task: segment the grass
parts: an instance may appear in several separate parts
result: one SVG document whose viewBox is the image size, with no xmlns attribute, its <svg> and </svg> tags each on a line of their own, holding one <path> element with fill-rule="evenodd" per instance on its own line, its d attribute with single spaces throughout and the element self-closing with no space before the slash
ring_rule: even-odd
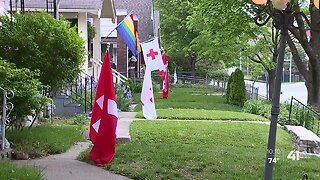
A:
<svg viewBox="0 0 320 180">
<path fill-rule="evenodd" d="M 154 95 L 156 107 L 158 109 L 167 109 L 171 108 L 178 109 L 196 109 L 217 110 L 221 110 L 241 112 L 242 108 L 225 103 L 225 98 L 220 95 L 205 95 L 205 90 L 201 89 L 191 88 L 171 88 L 169 94 L 169 99 L 161 99 L 161 93 L 155 92 Z M 140 94 L 134 94 L 134 102 L 140 102 Z M 141 111 L 141 103 L 135 108 L 135 111 Z"/>
<path fill-rule="evenodd" d="M 113 162 L 105 167 L 105 169 L 127 176 L 134 179 L 263 179 L 266 144 L 269 126 L 261 124 L 234 122 L 215 123 L 211 122 L 189 122 L 157 121 L 134 121 L 131 125 L 131 134 L 132 140 L 130 144 L 124 144 L 118 145 Z M 320 173 L 319 168 L 320 158 L 315 158 L 301 159 L 298 161 L 293 161 L 286 158 L 288 154 L 293 148 L 290 136 L 283 130 L 279 128 L 277 138 L 277 162 L 275 168 L 274 179 L 301 179 L 304 173 L 307 173 L 310 179 L 320 179 Z M 86 159 L 85 152 L 78 158 Z"/>
<path fill-rule="evenodd" d="M 214 110 L 192 109 L 157 109 L 157 112 L 158 118 L 163 119 L 175 119 L 184 120 L 182 119 L 191 120 L 230 120 L 249 121 L 267 121 L 269 120 L 261 116 L 242 112 L 224 111 L 218 110 Z M 143 118 L 143 115 L 141 111 L 135 116 L 138 118 Z"/>
<path fill-rule="evenodd" d="M 242 112 L 243 111 L 241 107 L 236 106 L 225 103 L 225 98 L 220 95 L 205 95 L 205 89 L 189 88 L 171 88 L 168 99 L 161 99 L 161 93 L 156 93 L 154 94 L 156 101 L 156 106 L 158 118 L 165 119 L 177 119 L 184 120 L 182 119 L 193 120 L 229 120 L 252 121 L 267 121 L 267 119 L 261 116 L 251 114 Z M 144 118 L 141 109 L 141 103 L 135 109 L 135 111 L 138 111 L 137 118 Z M 138 102 L 140 98 L 140 94 L 134 95 L 134 101 Z"/>
<path fill-rule="evenodd" d="M 28 154 L 32 157 L 38 157 L 65 152 L 76 142 L 83 140 L 81 136 L 80 132 L 75 126 L 67 125 L 50 125 L 42 125 L 21 131 L 15 130 L 9 130 L 6 132 L 7 138 L 11 144 L 13 151 L 18 152 L 24 152 Z"/>
<path fill-rule="evenodd" d="M 15 180 L 39 180 L 43 179 L 41 172 L 38 169 L 25 166 L 19 168 L 14 165 L 7 160 L 0 159 L 0 179 L 5 180 L 10 180 L 8 179 Z"/>
</svg>

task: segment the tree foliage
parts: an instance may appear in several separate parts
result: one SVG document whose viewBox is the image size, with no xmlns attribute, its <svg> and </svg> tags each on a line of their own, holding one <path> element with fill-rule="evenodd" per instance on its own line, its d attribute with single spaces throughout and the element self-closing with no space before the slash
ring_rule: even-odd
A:
<svg viewBox="0 0 320 180">
<path fill-rule="evenodd" d="M 19 68 L 27 68 L 33 71 L 38 69 L 40 73 L 40 80 L 44 85 L 48 85 L 52 90 L 74 80 L 77 75 L 81 72 L 81 67 L 85 53 L 85 50 L 83 46 L 83 40 L 77 33 L 74 28 L 70 28 L 70 24 L 63 20 L 56 20 L 50 15 L 44 12 L 34 12 L 27 15 L 15 14 L 13 15 L 14 19 L 4 16 L 0 18 L 2 25 L 0 29 L 0 57 L 14 63 Z"/>
<path fill-rule="evenodd" d="M 192 71 L 196 70 L 198 73 L 202 69 L 209 71 L 215 71 L 220 68 L 230 67 L 239 63 L 241 52 L 247 41 L 254 34 L 252 29 L 256 29 L 247 13 L 245 10 L 246 1 L 220 1 L 198 0 L 160 0 L 157 5 L 161 12 L 161 32 L 163 45 L 167 52 L 168 57 L 175 60 L 179 66 L 183 67 L 183 70 Z"/>
<path fill-rule="evenodd" d="M 245 101 L 246 101 L 246 91 L 245 87 L 244 76 L 241 70 L 240 69 L 236 69 L 233 73 L 232 83 L 230 85 L 230 89 L 229 102 L 232 104 L 240 106 L 243 106 Z"/>
<path fill-rule="evenodd" d="M 9 120 L 10 118 L 9 124 L 19 129 L 23 128 L 24 124 L 24 117 L 31 114 L 31 110 L 35 110 L 37 114 L 41 111 L 43 106 L 49 99 L 41 97 L 39 93 L 42 87 L 40 82 L 38 79 L 39 73 L 31 71 L 25 68 L 17 69 L 15 65 L 7 62 L 0 58 L 0 87 L 10 90 L 14 93 L 14 97 L 8 101 L 14 105 L 13 111 L 10 113 Z M 1 94 L 0 99 L 2 103 L 3 100 L 3 92 L 1 89 Z"/>
<path fill-rule="evenodd" d="M 226 95 L 226 99 L 228 103 L 230 103 L 231 95 L 231 86 L 233 82 L 234 73 L 231 73 L 230 77 L 228 79 L 227 88 Z"/>
</svg>

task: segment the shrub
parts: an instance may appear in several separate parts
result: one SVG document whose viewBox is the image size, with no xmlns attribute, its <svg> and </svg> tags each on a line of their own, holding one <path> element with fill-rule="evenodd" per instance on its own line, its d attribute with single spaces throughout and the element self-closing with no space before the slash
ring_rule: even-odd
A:
<svg viewBox="0 0 320 180">
<path fill-rule="evenodd" d="M 78 129 L 83 132 L 83 131 L 87 130 L 87 127 L 89 123 L 89 119 L 84 115 L 76 115 L 73 119 L 73 124 L 78 126 Z"/>
<path fill-rule="evenodd" d="M 228 103 L 230 102 L 231 92 L 231 85 L 233 81 L 234 74 L 233 72 L 229 78 L 228 77 L 227 88 L 226 95 L 226 99 Z"/>
<path fill-rule="evenodd" d="M 127 84 L 128 84 L 130 88 L 132 93 L 141 93 L 142 89 L 142 82 L 134 82 L 130 79 L 129 79 L 124 83 Z"/>
<path fill-rule="evenodd" d="M 245 102 L 243 108 L 244 112 L 247 112 L 248 113 L 260 115 L 260 112 L 262 112 L 264 108 L 265 104 L 265 102 L 261 100 L 249 100 Z"/>
<path fill-rule="evenodd" d="M 119 84 L 115 84 L 116 99 L 117 103 L 118 109 L 122 111 L 130 111 L 132 100 L 132 93 L 129 87 L 129 86 L 124 83 L 120 82 Z"/>
<path fill-rule="evenodd" d="M 262 116 L 270 120 L 271 118 L 271 105 L 269 101 L 261 100 L 249 100 L 245 102 L 243 108 L 244 112 L 245 112 Z M 285 104 L 281 104 L 280 107 L 280 113 L 278 117 L 278 123 L 282 125 L 287 124 L 288 124 L 289 120 L 289 111 Z"/>
<path fill-rule="evenodd" d="M 72 82 L 78 75 L 81 71 L 81 67 L 85 53 L 85 49 L 83 46 L 83 39 L 78 34 L 75 27 L 70 29 L 70 23 L 64 20 L 56 20 L 49 14 L 45 12 L 30 12 L 27 16 L 23 14 L 14 14 L 14 21 L 8 16 L 0 16 L 0 22 L 2 23 L 2 27 L 0 27 L 0 56 L 10 62 L 15 63 L 18 68 L 27 68 L 31 70 L 39 70 L 39 79 L 44 85 L 48 85 L 51 89 L 50 90 Z"/>
<path fill-rule="evenodd" d="M 242 106 L 243 106 L 246 99 L 246 91 L 245 87 L 244 76 L 241 70 L 237 69 L 236 70 L 236 71 L 232 73 L 232 74 L 228 81 L 227 94 L 226 93 L 227 102 L 228 102 L 235 105 Z"/>
<path fill-rule="evenodd" d="M 6 62 L 0 58 L 0 86 L 8 89 L 12 90 L 14 94 L 13 98 L 9 100 L 13 105 L 14 107 L 9 117 L 10 118 L 9 125 L 13 126 L 19 129 L 23 129 L 24 125 L 24 117 L 31 114 L 31 110 L 36 110 L 37 115 L 41 111 L 43 106 L 51 100 L 40 96 L 39 91 L 41 88 L 41 84 L 37 78 L 40 73 L 29 71 L 31 70 L 23 68 L 21 69 L 17 69 L 14 64 Z M 0 99 L 2 103 L 2 89 Z"/>
</svg>

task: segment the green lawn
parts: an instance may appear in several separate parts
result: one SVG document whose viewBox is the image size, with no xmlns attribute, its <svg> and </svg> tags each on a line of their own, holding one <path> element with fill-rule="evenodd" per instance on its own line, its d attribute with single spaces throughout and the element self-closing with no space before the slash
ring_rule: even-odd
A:
<svg viewBox="0 0 320 180">
<path fill-rule="evenodd" d="M 130 144 L 126 144 L 118 145 L 116 153 L 113 162 L 105 167 L 106 169 L 129 177 L 135 179 L 263 179 L 266 143 L 269 125 L 246 123 L 225 122 L 223 123 L 203 122 L 183 122 L 161 121 L 134 121 L 131 126 L 131 134 L 132 140 Z M 297 161 L 290 160 L 286 158 L 288 154 L 293 148 L 290 136 L 283 130 L 279 128 L 277 138 L 277 156 L 278 160 L 275 169 L 275 179 L 300 179 L 306 172 L 311 179 L 320 179 L 320 174 L 319 166 L 320 158 L 315 158 L 301 159 Z"/>
<path fill-rule="evenodd" d="M 177 119 L 181 120 L 185 119 L 190 120 L 232 120 L 263 121 L 267 121 L 267 119 L 261 116 L 251 114 L 242 112 L 242 108 L 237 106 L 232 105 L 225 103 L 225 98 L 220 95 L 205 95 L 205 89 L 187 88 L 171 88 L 168 99 L 161 99 L 161 93 L 155 93 L 156 107 L 158 118 L 165 119 Z M 143 118 L 141 108 L 141 104 L 138 104 L 134 111 L 138 111 L 137 118 Z M 134 97 L 135 102 L 139 102 L 140 94 L 136 94 Z"/>
<path fill-rule="evenodd" d="M 191 109 L 190 109 L 157 109 L 157 112 L 158 118 L 163 119 L 175 119 L 184 120 L 182 119 L 191 120 L 230 120 L 249 121 L 268 121 L 268 119 L 264 118 L 264 117 L 247 113 L 241 112 L 226 111 L 216 110 Z M 143 118 L 143 114 L 140 110 L 136 116 L 138 118 Z"/>
<path fill-rule="evenodd" d="M 6 135 L 14 151 L 18 151 L 28 153 L 32 157 L 38 157 L 45 156 L 51 154 L 61 153 L 66 151 L 75 143 L 83 140 L 80 132 L 75 126 L 67 125 L 43 125 L 35 127 L 30 129 L 26 129 L 22 131 L 15 130 L 11 131 L 11 130 L 6 131 Z"/>
<path fill-rule="evenodd" d="M 155 92 L 154 94 L 156 109 L 166 109 L 170 108 L 181 109 L 198 109 L 215 110 L 238 111 L 236 112 L 242 111 L 242 108 L 225 103 L 225 98 L 220 95 L 205 95 L 205 91 L 203 89 L 189 88 L 171 88 L 169 94 L 169 99 L 161 99 L 161 93 Z M 136 102 L 140 102 L 140 94 L 134 94 L 134 101 Z M 135 111 L 141 111 L 141 105 L 142 104 L 138 103 L 138 105 L 135 109 Z"/>
<path fill-rule="evenodd" d="M 19 168 L 14 165 L 7 160 L 0 159 L 0 179 L 3 180 L 39 180 L 43 179 L 41 172 L 38 169 L 25 166 Z"/>
</svg>

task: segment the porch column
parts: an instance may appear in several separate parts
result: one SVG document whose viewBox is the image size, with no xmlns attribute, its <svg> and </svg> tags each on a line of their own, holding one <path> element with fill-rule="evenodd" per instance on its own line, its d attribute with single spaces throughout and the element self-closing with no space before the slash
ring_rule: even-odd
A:
<svg viewBox="0 0 320 180">
<path fill-rule="evenodd" d="M 86 51 L 88 52 L 88 40 L 87 23 L 87 13 L 85 12 L 79 12 L 78 15 L 78 32 L 81 38 L 82 37 L 84 40 L 84 46 Z M 84 63 L 82 68 L 84 73 L 88 74 L 88 55 L 86 54 L 84 58 Z"/>
<path fill-rule="evenodd" d="M 93 39 L 93 60 L 94 58 L 97 62 L 101 62 L 102 61 L 101 56 L 101 38 L 100 21 L 101 19 L 96 15 L 94 15 L 93 18 L 93 24 L 95 28 L 96 33 L 94 38 Z M 95 76 L 95 78 L 98 78 L 100 74 L 99 67 L 98 69 L 99 64 L 95 65 L 95 69 L 93 70 L 96 72 L 93 72 Z"/>
</svg>

